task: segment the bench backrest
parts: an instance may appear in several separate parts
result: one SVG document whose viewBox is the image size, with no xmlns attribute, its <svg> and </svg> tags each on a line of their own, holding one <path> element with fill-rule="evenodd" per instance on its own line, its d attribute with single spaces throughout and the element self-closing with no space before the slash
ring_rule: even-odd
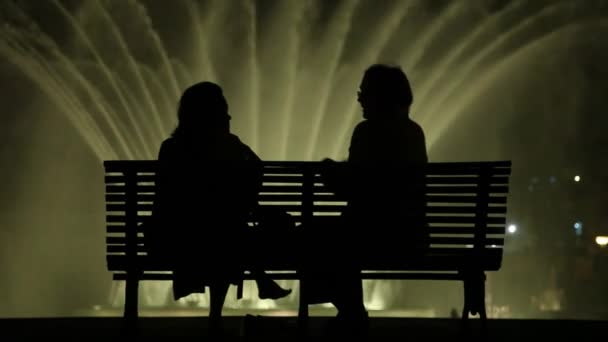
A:
<svg viewBox="0 0 608 342">
<path fill-rule="evenodd" d="M 429 163 L 425 168 L 425 192 L 426 200 L 425 215 L 430 236 L 429 256 L 466 256 L 483 261 L 483 269 L 496 270 L 500 268 L 505 234 L 508 186 L 511 167 L 511 161 L 493 162 L 469 162 Z M 145 256 L 146 251 L 143 245 L 143 233 L 139 225 L 152 214 L 155 192 L 157 161 L 149 160 L 132 161 L 105 161 L 107 248 L 108 256 L 122 256 L 132 259 Z M 271 161 L 264 163 L 263 187 L 259 195 L 259 204 L 283 210 L 293 215 L 299 224 L 320 216 L 329 219 L 340 215 L 346 203 L 343 199 L 328 190 L 321 181 L 320 176 L 326 166 L 319 162 Z M 434 262 L 430 268 L 439 268 Z"/>
</svg>

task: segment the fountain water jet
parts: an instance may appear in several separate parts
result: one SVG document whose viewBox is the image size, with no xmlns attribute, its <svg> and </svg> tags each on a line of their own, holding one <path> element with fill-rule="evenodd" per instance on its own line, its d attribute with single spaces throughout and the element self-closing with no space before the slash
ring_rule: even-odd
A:
<svg viewBox="0 0 608 342">
<path fill-rule="evenodd" d="M 456 108 L 448 115 L 441 122 L 436 128 L 438 134 L 428 141 L 428 147 L 431 149 L 441 135 L 468 106 L 470 106 L 481 91 L 479 90 L 497 82 L 516 66 L 527 60 L 526 58 L 533 54 L 542 55 L 543 49 L 552 44 L 557 44 L 563 41 L 563 36 L 568 35 L 576 36 L 576 34 L 592 25 L 596 26 L 599 31 L 608 32 L 608 19 L 597 20 L 585 23 L 572 23 L 557 30 L 551 32 L 530 42 L 507 56 L 488 71 L 482 74 L 473 81 L 478 87 L 468 87 L 465 91 L 460 94 L 461 98 Z"/>
<path fill-rule="evenodd" d="M 501 12 L 493 16 L 488 16 L 482 19 L 483 20 L 472 33 L 469 34 L 461 44 L 450 51 L 442 60 L 429 76 L 429 77 L 423 80 L 417 91 L 417 98 L 424 100 L 432 98 L 431 93 L 436 87 L 439 87 L 439 83 L 451 68 L 455 68 L 454 64 L 458 58 L 462 57 L 467 50 L 472 48 L 480 37 L 483 37 L 484 33 L 493 32 L 487 28 L 496 25 L 503 18 L 522 8 L 525 3 L 524 0 L 510 2 Z M 425 108 L 425 106 L 418 101 L 414 106 L 414 115 L 416 112 L 415 108 Z M 428 116 L 423 115 L 421 122 L 424 127 L 428 121 Z"/>
<path fill-rule="evenodd" d="M 494 37 L 492 42 L 486 45 L 467 62 L 465 66 L 456 71 L 456 75 L 449 78 L 450 82 L 442 89 L 439 96 L 424 98 L 422 106 L 427 110 L 430 115 L 434 115 L 443 108 L 447 107 L 447 103 L 454 94 L 457 89 L 471 87 L 471 85 L 462 86 L 465 81 L 472 75 L 483 73 L 484 69 L 488 69 L 492 68 L 496 61 L 506 57 L 499 55 L 501 50 L 507 53 L 513 53 L 518 47 L 509 47 L 509 43 L 520 37 L 522 45 L 528 44 L 539 37 L 534 36 L 539 30 L 542 38 L 543 30 L 542 24 L 547 24 L 546 20 L 551 20 L 551 25 L 546 28 L 550 30 L 556 30 L 568 23 L 555 22 L 556 18 L 561 18 L 575 20 L 580 20 L 580 17 L 572 17 L 572 10 L 579 10 L 585 14 L 584 9 L 573 2 L 568 2 L 562 1 L 543 8 L 540 12 L 532 16 L 527 17 L 508 30 L 503 32 L 499 37 Z M 492 56 L 494 59 L 490 61 L 490 65 L 484 68 L 482 64 L 486 59 L 490 59 Z M 468 84 L 474 84 L 473 81 Z"/>
<path fill-rule="evenodd" d="M 102 70 L 106 78 L 111 84 L 114 91 L 114 95 L 118 97 L 120 103 L 126 113 L 131 125 L 135 128 L 136 134 L 141 143 L 145 146 L 145 139 L 141 130 L 140 126 L 136 124 L 134 110 L 127 102 L 123 92 L 128 92 L 128 89 L 120 89 L 115 79 L 115 75 L 113 75 L 104 61 L 103 61 L 94 45 L 86 33 L 78 23 L 71 13 L 69 13 L 62 4 L 55 0 L 53 2 L 61 13 L 72 26 L 80 39 L 82 40 L 88 49 L 93 55 L 96 61 Z"/>
<path fill-rule="evenodd" d="M 323 84 L 319 91 L 319 103 L 316 110 L 313 110 L 313 124 L 310 136 L 309 148 L 307 154 L 309 160 L 315 159 L 315 153 L 317 150 L 321 128 L 331 93 L 331 88 L 335 80 L 335 76 L 343 50 L 345 45 L 346 39 L 351 27 L 354 13 L 360 1 L 353 0 L 342 3 L 342 6 L 336 11 L 341 14 L 335 18 L 329 25 L 328 34 L 323 40 L 320 51 L 331 51 L 327 55 L 323 54 L 321 56 L 330 62 L 327 68 L 323 73 L 327 75 Z M 337 38 L 336 42 L 328 37 Z M 316 63 L 323 65 L 320 61 Z"/>
<path fill-rule="evenodd" d="M 153 117 L 159 117 L 161 114 L 153 99 L 147 84 L 145 83 L 139 67 L 134 58 L 129 51 L 128 46 L 123 37 L 120 31 L 118 31 L 117 26 L 112 17 L 104 6 L 102 6 L 100 2 L 93 2 L 97 5 L 96 7 L 102 15 L 102 19 L 108 22 L 107 28 L 108 26 L 119 48 L 118 50 L 122 53 L 124 59 L 137 80 L 137 84 L 140 88 L 143 94 L 143 102 L 144 106 L 139 107 L 143 109 L 145 105 L 149 106 L 148 110 L 152 113 L 154 113 Z M 162 138 L 163 134 L 161 126 L 159 128 L 159 136 L 155 138 Z M 152 158 L 153 154 L 149 153 L 148 158 Z M 160 120 L 154 120 L 158 122 Z"/>
<path fill-rule="evenodd" d="M 282 159 L 285 154 L 291 124 L 290 115 L 284 110 L 293 108 L 297 83 L 299 51 L 301 42 L 299 31 L 305 21 L 305 13 L 311 10 L 312 1 L 300 1 L 296 2 L 280 1 L 271 9 L 268 20 L 273 23 L 273 27 L 262 31 L 262 36 L 257 50 L 258 66 L 261 74 L 265 76 L 259 81 L 261 102 L 260 115 L 260 122 L 265 122 L 268 127 L 258 126 L 258 134 L 264 147 L 260 152 L 262 157 L 268 159 Z M 277 42 L 285 42 L 279 46 Z M 270 151 L 263 151 L 270 148 Z"/>
<path fill-rule="evenodd" d="M 34 36 L 37 32 L 26 32 L 22 34 L 18 33 L 9 26 L 2 32 L 3 44 L 0 48 L 4 51 L 7 58 L 12 62 L 21 67 L 24 73 L 39 83 L 42 88 L 57 102 L 59 106 L 65 108 L 68 116 L 95 153 L 108 152 L 109 144 L 99 128 L 90 117 L 75 114 L 86 111 L 78 96 L 68 87 L 63 86 L 59 72 L 33 46 L 23 42 L 22 40 L 33 39 L 35 43 L 42 46 L 51 47 L 49 53 L 64 64 L 76 79 L 76 81 L 88 90 L 92 90 L 91 84 L 79 74 L 73 71 L 74 67 L 71 61 L 61 54 L 56 46 L 50 41 Z M 132 157 L 130 149 L 123 137 L 119 133 L 109 114 L 100 103 L 95 102 L 95 106 L 100 110 L 108 121 L 112 131 L 115 133 L 120 145 L 124 148 L 125 154 Z M 32 29 L 38 29 L 33 25 Z"/>
<path fill-rule="evenodd" d="M 250 83 L 249 96 L 250 119 L 250 134 L 253 139 L 253 147 L 258 151 L 260 147 L 258 138 L 260 109 L 259 95 L 260 81 L 260 74 L 257 56 L 257 42 L 256 7 L 252 0 L 246 1 L 246 7 L 249 20 L 249 34 L 247 38 L 247 45 L 249 56 Z"/>
</svg>

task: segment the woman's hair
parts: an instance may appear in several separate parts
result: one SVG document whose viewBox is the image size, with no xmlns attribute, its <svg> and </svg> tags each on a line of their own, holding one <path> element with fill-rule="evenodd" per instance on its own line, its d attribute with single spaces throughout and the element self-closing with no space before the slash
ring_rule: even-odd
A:
<svg viewBox="0 0 608 342">
<path fill-rule="evenodd" d="M 218 119 L 222 119 L 227 116 L 228 106 L 221 87 L 215 83 L 209 82 L 201 82 L 191 86 L 185 90 L 180 99 L 177 112 L 178 124 L 172 135 L 175 137 L 185 135 L 205 129 L 205 124 Z"/>
<path fill-rule="evenodd" d="M 371 93 L 377 98 L 386 103 L 390 103 L 402 105 L 409 109 L 413 101 L 413 95 L 408 78 L 402 69 L 398 66 L 383 64 L 374 64 L 367 69 L 364 74 L 362 83 L 365 84 L 366 89 L 361 90 L 365 92 Z"/>
</svg>

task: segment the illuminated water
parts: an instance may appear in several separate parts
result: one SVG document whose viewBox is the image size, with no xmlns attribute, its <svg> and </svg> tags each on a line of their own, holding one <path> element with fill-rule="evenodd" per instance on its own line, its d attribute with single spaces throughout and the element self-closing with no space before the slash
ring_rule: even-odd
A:
<svg viewBox="0 0 608 342">
<path fill-rule="evenodd" d="M 373 62 L 390 62 L 402 65 L 411 78 L 415 96 L 412 115 L 425 129 L 430 156 L 448 128 L 467 111 L 492 102 L 492 98 L 480 96 L 487 88 L 504 81 L 530 59 L 545 58 L 542 51 L 590 32 L 606 32 L 606 1 L 596 0 L 575 1 L 559 0 L 493 1 L 485 0 L 429 2 L 425 0 L 383 1 L 301 1 L 137 1 L 133 0 L 77 1 L 7 1 L 0 2 L 0 59 L 13 65 L 36 84 L 56 106 L 57 111 L 47 115 L 66 116 L 98 160 L 155 158 L 159 144 L 174 128 L 176 103 L 182 90 L 190 84 L 203 80 L 216 81 L 224 87 L 231 109 L 233 130 L 265 159 L 316 160 L 324 157 L 345 158 L 352 128 L 361 118 L 355 94 L 364 69 Z M 367 306 L 382 309 L 399 296 L 400 286 L 382 282 L 366 282 Z M 164 306 L 171 303 L 169 283 L 143 283 L 143 305 Z M 265 308 L 295 305 L 297 296 L 278 302 L 255 301 L 255 288 L 248 284 L 243 302 L 236 302 L 230 294 L 227 306 Z M 121 306 L 121 284 L 115 284 L 110 292 L 108 304 Z M 192 297 L 195 306 L 206 306 L 206 296 Z"/>
</svg>

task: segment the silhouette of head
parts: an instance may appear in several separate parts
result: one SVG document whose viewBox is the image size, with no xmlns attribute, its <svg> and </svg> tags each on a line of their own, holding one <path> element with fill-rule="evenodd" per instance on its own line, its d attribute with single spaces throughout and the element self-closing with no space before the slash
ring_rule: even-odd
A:
<svg viewBox="0 0 608 342">
<path fill-rule="evenodd" d="M 358 94 L 358 100 L 362 107 L 363 111 L 363 117 L 366 119 L 378 119 L 409 114 L 409 109 L 413 101 L 413 95 L 408 78 L 400 67 L 381 64 L 374 64 L 365 71 Z"/>
<path fill-rule="evenodd" d="M 229 133 L 230 129 L 229 122 L 231 118 L 228 112 L 228 105 L 220 86 L 211 82 L 201 82 L 191 86 L 185 90 L 180 99 L 178 110 L 178 125 L 173 134 L 175 136 L 194 136 L 202 134 L 222 134 Z"/>
</svg>

